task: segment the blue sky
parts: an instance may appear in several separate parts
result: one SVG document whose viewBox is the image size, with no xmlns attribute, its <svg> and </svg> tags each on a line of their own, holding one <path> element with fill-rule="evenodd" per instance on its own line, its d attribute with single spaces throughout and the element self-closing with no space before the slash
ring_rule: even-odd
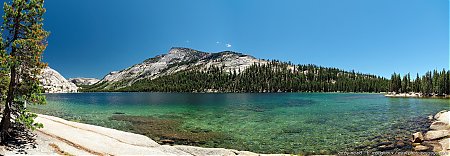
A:
<svg viewBox="0 0 450 156">
<path fill-rule="evenodd" d="M 66 77 L 92 77 L 101 78 L 111 71 L 123 69 L 159 54 L 166 53 L 172 47 L 187 47 L 209 52 L 229 50 L 250 54 L 258 58 L 283 60 L 301 64 L 314 64 L 375 74 L 387 77 L 393 72 L 402 73 L 409 72 L 423 74 L 426 70 L 449 68 L 449 0 L 443 0 L 106 0 L 105 0 L 46 0 L 45 28 L 51 32 L 48 49 L 44 52 L 44 60 Z"/>
</svg>

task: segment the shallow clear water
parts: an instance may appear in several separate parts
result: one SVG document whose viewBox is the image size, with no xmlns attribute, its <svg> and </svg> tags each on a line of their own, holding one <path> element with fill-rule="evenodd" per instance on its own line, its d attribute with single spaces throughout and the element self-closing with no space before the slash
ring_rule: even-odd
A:
<svg viewBox="0 0 450 156">
<path fill-rule="evenodd" d="M 32 107 L 34 112 L 52 115 L 75 121 L 140 133 L 147 135 L 156 140 L 165 139 L 174 139 L 179 143 L 209 147 L 221 147 L 265 153 L 335 153 L 340 151 L 371 150 L 380 150 L 376 144 L 385 141 L 395 143 L 402 140 L 406 141 L 411 132 L 419 130 L 424 127 L 421 121 L 426 120 L 427 116 L 435 113 L 441 110 L 450 108 L 450 99 L 387 98 L 380 94 L 303 93 L 236 93 L 212 94 L 190 93 L 76 93 L 72 94 L 47 94 L 48 105 Z M 398 147 L 403 150 L 409 147 Z"/>
</svg>

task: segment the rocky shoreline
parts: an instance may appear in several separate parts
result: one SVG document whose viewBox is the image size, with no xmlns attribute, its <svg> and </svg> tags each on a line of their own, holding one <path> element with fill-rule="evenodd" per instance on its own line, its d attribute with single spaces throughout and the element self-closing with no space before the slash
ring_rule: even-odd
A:
<svg viewBox="0 0 450 156">
<path fill-rule="evenodd" d="M 430 126 L 428 131 L 424 132 L 417 132 L 412 135 L 412 143 L 414 151 L 423 152 L 435 152 L 441 155 L 450 155 L 450 113 L 447 109 L 439 112 L 433 116 L 429 116 L 429 119 L 433 122 Z"/>
<path fill-rule="evenodd" d="M 407 93 L 403 93 L 387 92 L 389 93 L 385 94 L 385 97 L 400 98 L 450 98 L 450 96 L 448 95 L 434 95 L 434 94 L 429 96 L 425 96 L 421 93 L 411 92 Z"/>
<path fill-rule="evenodd" d="M 16 149 L 12 149 L 0 146 L 0 154 L 5 155 L 25 154 L 52 155 L 58 154 L 63 155 L 82 155 L 86 154 L 91 155 L 99 155 L 142 154 L 149 154 L 147 153 L 170 155 L 262 155 L 251 152 L 220 148 L 205 148 L 192 146 L 178 145 L 161 145 L 146 136 L 121 131 L 92 125 L 69 121 L 56 117 L 44 115 L 39 115 L 37 121 L 44 124 L 45 127 L 34 132 L 34 138 L 35 142 Z M 433 116 L 429 116 L 428 119 L 420 120 L 419 125 L 423 125 L 419 132 L 415 132 L 412 136 L 399 137 L 395 131 L 390 136 L 380 136 L 380 138 L 374 138 L 379 143 L 375 145 L 366 147 L 361 147 L 356 151 L 379 152 L 392 152 L 396 153 L 403 152 L 433 152 L 440 155 L 448 155 L 450 152 L 450 112 L 444 109 Z M 115 149 L 109 149 L 114 146 Z M 160 140 L 163 144 L 165 142 Z"/>
<path fill-rule="evenodd" d="M 394 93 L 390 92 L 384 95 L 387 97 L 422 97 L 424 96 L 420 93 L 413 93 L 415 92 L 407 93 Z"/>
<path fill-rule="evenodd" d="M 218 148 L 206 148 L 182 145 L 161 145 L 146 136 L 117 130 L 98 126 L 69 121 L 56 117 L 45 115 L 39 115 L 36 119 L 37 122 L 44 124 L 44 128 L 39 129 L 29 134 L 33 135 L 32 140 L 14 148 L 7 146 L 0 146 L 0 155 L 16 155 L 20 154 L 41 155 L 255 155 L 267 155 L 244 151 L 240 151 L 232 149 Z M 284 155 L 282 154 L 274 154 L 277 155 Z"/>
</svg>

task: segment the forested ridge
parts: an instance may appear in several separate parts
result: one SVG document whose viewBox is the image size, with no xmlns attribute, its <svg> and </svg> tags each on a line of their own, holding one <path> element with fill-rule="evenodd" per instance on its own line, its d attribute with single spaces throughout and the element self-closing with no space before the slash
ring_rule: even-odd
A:
<svg viewBox="0 0 450 156">
<path fill-rule="evenodd" d="M 424 96 L 441 96 L 450 94 L 450 71 L 443 70 L 441 71 L 436 70 L 428 72 L 420 77 L 418 73 L 414 79 L 409 73 L 402 76 L 396 73 L 392 74 L 391 79 L 369 74 L 364 74 L 352 71 L 345 71 L 340 69 L 334 68 L 323 67 L 311 64 L 307 65 L 294 65 L 291 63 L 274 60 L 266 64 L 254 64 L 242 71 L 237 70 L 231 71 L 224 71 L 224 67 L 211 67 L 205 70 L 197 70 L 193 69 L 182 71 L 169 75 L 162 76 L 155 79 L 146 79 L 140 80 L 126 87 L 104 89 L 104 83 L 100 83 L 90 86 L 84 86 L 81 91 L 88 92 L 106 91 L 109 92 L 372 92 L 377 93 L 381 92 L 404 93 L 409 93 L 411 92 L 420 93 Z M 120 86 L 127 82 L 116 82 L 117 86 Z"/>
<path fill-rule="evenodd" d="M 313 65 L 295 65 L 289 63 L 273 60 L 266 64 L 262 64 L 256 63 L 242 71 L 224 71 L 222 67 L 211 67 L 206 70 L 187 70 L 168 75 L 162 76 L 152 80 L 148 79 L 139 80 L 131 85 L 123 88 L 118 88 L 102 89 L 103 84 L 99 83 L 89 87 L 85 87 L 82 91 L 120 91 L 131 92 L 135 91 L 150 92 L 384 92 L 388 91 L 389 85 L 389 80 L 383 77 L 367 74 L 363 74 L 352 71 L 350 72 L 335 68 L 330 68 Z"/>
<path fill-rule="evenodd" d="M 417 73 L 414 80 L 409 73 L 402 76 L 396 73 L 392 74 L 389 89 L 390 92 L 401 93 L 411 93 L 409 92 L 421 93 L 425 96 L 440 96 L 449 95 L 450 91 L 450 70 L 443 69 L 442 71 L 435 70 L 426 72 L 424 76 L 420 76 Z"/>
</svg>

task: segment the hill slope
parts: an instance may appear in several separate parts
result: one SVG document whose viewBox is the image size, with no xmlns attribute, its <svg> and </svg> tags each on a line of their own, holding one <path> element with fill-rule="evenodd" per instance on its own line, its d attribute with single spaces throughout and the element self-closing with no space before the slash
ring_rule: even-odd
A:
<svg viewBox="0 0 450 156">
<path fill-rule="evenodd" d="M 55 70 L 49 67 L 45 67 L 47 68 L 42 69 L 42 73 L 39 78 L 39 79 L 42 84 L 44 88 L 46 93 L 60 93 L 77 92 L 78 87 L 74 84 L 65 79 L 62 75 Z"/>
<path fill-rule="evenodd" d="M 81 77 L 77 78 L 70 78 L 67 80 L 73 83 L 78 86 L 81 86 L 92 85 L 100 81 L 99 79 L 93 78 L 84 78 Z"/>
<path fill-rule="evenodd" d="M 101 80 L 97 84 L 95 88 L 101 90 L 105 89 L 112 90 L 123 88 L 131 85 L 139 80 L 154 79 L 161 76 L 170 75 L 181 71 L 192 70 L 205 70 L 211 67 L 217 67 L 219 66 L 224 67 L 224 71 L 233 71 L 235 70 L 242 71 L 248 67 L 255 63 L 265 64 L 267 61 L 260 60 L 248 55 L 227 51 L 216 53 L 208 53 L 186 48 L 182 48 L 174 47 L 176 48 L 171 48 L 167 54 L 160 55 L 146 60 L 141 63 L 120 71 L 115 71 L 108 74 Z"/>
<path fill-rule="evenodd" d="M 268 61 L 255 58 L 251 56 L 229 51 L 214 53 L 208 53 L 186 48 L 173 48 L 166 54 L 160 55 L 146 60 L 129 68 L 116 72 L 111 72 L 96 84 L 86 88 L 81 91 L 151 91 L 174 92 L 306 92 L 310 91 L 317 92 L 379 92 L 387 90 L 389 83 L 387 79 L 373 75 L 344 71 L 339 69 L 322 67 L 314 65 L 294 65 L 290 63 L 282 62 L 274 60 Z"/>
</svg>

